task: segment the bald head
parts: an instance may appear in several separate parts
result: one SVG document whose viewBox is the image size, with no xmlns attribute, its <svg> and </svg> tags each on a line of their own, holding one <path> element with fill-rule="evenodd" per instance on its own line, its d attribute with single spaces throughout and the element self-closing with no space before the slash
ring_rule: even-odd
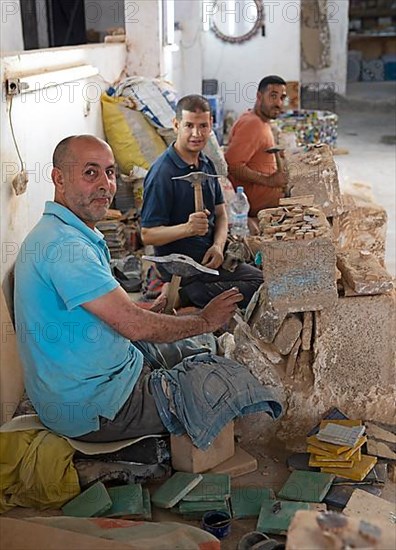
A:
<svg viewBox="0 0 396 550">
<path fill-rule="evenodd" d="M 76 135 L 65 138 L 59 142 L 54 151 L 52 161 L 55 168 L 63 169 L 68 166 L 76 160 L 76 152 L 80 150 L 85 146 L 83 145 L 101 144 L 109 149 L 110 149 L 109 145 L 104 141 L 92 135 L 86 134 L 88 135 Z"/>
</svg>

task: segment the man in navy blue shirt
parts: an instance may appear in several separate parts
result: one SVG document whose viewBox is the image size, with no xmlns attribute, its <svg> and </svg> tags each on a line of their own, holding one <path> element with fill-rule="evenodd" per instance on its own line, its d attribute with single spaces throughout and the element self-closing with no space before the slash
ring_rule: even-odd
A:
<svg viewBox="0 0 396 550">
<path fill-rule="evenodd" d="M 224 249 L 227 237 L 228 223 L 222 190 L 217 178 L 209 177 L 202 182 L 202 188 L 205 211 L 195 212 L 194 201 L 194 191 L 189 181 L 171 179 L 197 171 L 209 174 L 216 174 L 212 161 L 202 153 L 212 131 L 212 118 L 209 104 L 206 99 L 198 95 L 190 95 L 181 99 L 177 106 L 174 127 L 176 134 L 176 141 L 154 162 L 145 180 L 143 204 L 141 220 L 143 243 L 149 245 L 154 245 L 156 254 L 162 256 L 175 253 L 188 255 L 198 262 L 207 267 L 219 270 L 219 276 L 202 275 L 183 279 L 180 294 L 181 304 L 203 307 L 215 296 L 227 289 L 237 286 L 244 297 L 240 307 L 246 307 L 253 294 L 263 281 L 261 271 L 247 264 L 240 264 L 233 273 L 221 268 L 224 258 Z M 165 272 L 159 270 L 164 281 L 169 280 Z"/>
</svg>

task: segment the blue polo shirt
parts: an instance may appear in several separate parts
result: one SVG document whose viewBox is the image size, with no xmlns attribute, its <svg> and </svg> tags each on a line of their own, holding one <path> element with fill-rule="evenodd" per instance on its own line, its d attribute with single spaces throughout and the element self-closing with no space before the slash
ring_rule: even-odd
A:
<svg viewBox="0 0 396 550">
<path fill-rule="evenodd" d="M 172 226 L 182 224 L 187 222 L 190 214 L 195 211 L 194 202 L 194 192 L 190 182 L 183 180 L 173 180 L 172 177 L 179 176 L 184 176 L 194 171 L 200 171 L 210 174 L 217 174 L 212 161 L 205 155 L 200 152 L 198 169 L 195 165 L 188 165 L 177 153 L 172 144 L 153 164 L 145 178 L 144 187 L 143 205 L 141 215 L 141 227 Z M 175 241 L 166 245 L 155 247 L 155 253 L 160 256 L 176 253 L 188 255 L 198 262 L 201 262 L 208 248 L 213 245 L 215 221 L 215 206 L 224 203 L 221 186 L 217 178 L 206 178 L 202 184 L 203 196 L 205 208 L 211 212 L 208 218 L 209 224 L 209 230 L 205 236 L 196 236 Z"/>
<path fill-rule="evenodd" d="M 56 203 L 47 201 L 43 217 L 23 242 L 17 258 L 15 272 L 15 309 L 16 331 L 19 350 L 24 369 L 26 390 L 42 422 L 53 431 L 72 437 L 76 437 L 99 429 L 99 415 L 112 420 L 130 395 L 142 369 L 143 356 L 129 341 L 84 308 L 83 304 L 100 297 L 117 288 L 118 284 L 111 274 L 109 252 L 102 234 L 97 230 L 92 230 L 68 209 Z"/>
</svg>

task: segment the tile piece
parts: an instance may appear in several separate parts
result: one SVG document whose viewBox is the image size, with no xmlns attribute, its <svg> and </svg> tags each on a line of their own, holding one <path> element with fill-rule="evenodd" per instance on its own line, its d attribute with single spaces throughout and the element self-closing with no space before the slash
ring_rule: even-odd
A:
<svg viewBox="0 0 396 550">
<path fill-rule="evenodd" d="M 273 500 L 269 500 L 263 502 L 257 524 L 256 529 L 267 534 L 286 534 L 291 521 L 295 514 L 299 510 L 310 510 L 310 505 L 306 502 L 296 502 Z"/>
<path fill-rule="evenodd" d="M 234 518 L 239 519 L 252 517 L 256 517 L 259 515 L 261 507 L 264 501 L 267 500 L 273 499 L 273 494 L 272 489 L 248 486 L 250 487 L 236 487 L 231 489 L 231 501 Z"/>
<path fill-rule="evenodd" d="M 201 501 L 222 501 L 231 495 L 231 489 L 230 476 L 225 474 L 202 474 L 202 479 L 187 495 L 183 497 L 184 501 L 194 502 Z"/>
<path fill-rule="evenodd" d="M 258 466 L 257 459 L 251 455 L 246 451 L 237 445 L 234 456 L 223 462 L 217 466 L 211 469 L 208 473 L 217 473 L 228 474 L 232 478 L 256 471 Z"/>
<path fill-rule="evenodd" d="M 330 474 L 324 474 L 320 472 L 310 472 L 294 470 L 291 474 L 286 482 L 278 494 L 278 498 L 307 502 L 322 502 L 325 496 L 329 490 L 335 476 Z"/>
<path fill-rule="evenodd" d="M 117 486 L 108 488 L 107 490 L 112 502 L 111 508 L 101 515 L 107 517 L 117 517 L 129 515 L 141 517 L 144 513 L 142 488 L 140 484 L 127 484 L 129 485 Z"/>
<path fill-rule="evenodd" d="M 62 507 L 63 515 L 77 517 L 88 517 L 99 516 L 112 506 L 112 501 L 105 487 L 101 482 L 97 482 L 89 488 L 70 501 Z"/>
<path fill-rule="evenodd" d="M 176 472 L 173 476 L 166 481 L 153 495 L 151 499 L 155 505 L 161 508 L 171 508 L 186 496 L 202 479 L 202 474 L 195 474 L 180 472 Z"/>
</svg>

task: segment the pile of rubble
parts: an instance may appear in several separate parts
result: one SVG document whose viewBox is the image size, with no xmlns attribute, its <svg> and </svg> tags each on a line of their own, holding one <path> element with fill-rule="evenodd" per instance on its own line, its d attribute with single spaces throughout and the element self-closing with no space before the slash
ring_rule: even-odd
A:
<svg viewBox="0 0 396 550">
<path fill-rule="evenodd" d="M 340 193 L 336 167 L 329 146 L 303 148 L 296 152 L 286 153 L 286 168 L 289 180 L 289 198 L 282 199 L 279 208 L 264 209 L 258 214 L 260 235 L 248 239 L 251 250 L 260 253 L 264 280 L 234 332 L 235 343 L 234 358 L 248 367 L 261 382 L 278 387 L 286 412 L 278 427 L 278 436 L 290 445 L 333 404 L 342 408 L 353 418 L 358 417 L 374 421 L 393 422 L 396 395 L 394 326 L 395 322 L 395 292 L 392 277 L 384 267 L 386 216 L 385 209 L 369 201 Z M 244 434 L 249 439 L 263 436 L 262 426 L 242 420 Z"/>
</svg>

